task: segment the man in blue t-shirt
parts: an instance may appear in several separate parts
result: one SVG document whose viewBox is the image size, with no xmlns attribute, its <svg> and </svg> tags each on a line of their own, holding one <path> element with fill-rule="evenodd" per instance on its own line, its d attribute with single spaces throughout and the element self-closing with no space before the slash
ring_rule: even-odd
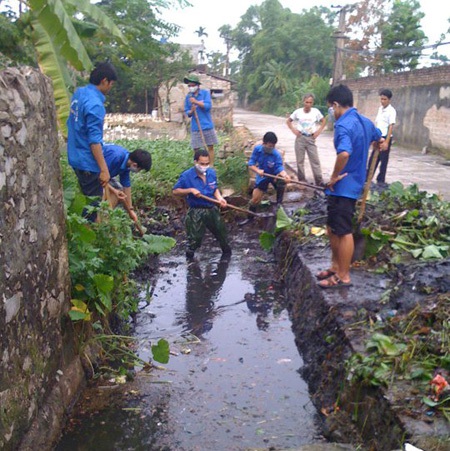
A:
<svg viewBox="0 0 450 451">
<path fill-rule="evenodd" d="M 200 89 L 200 80 L 197 75 L 191 74 L 184 78 L 184 82 L 188 85 L 189 92 L 185 99 L 184 109 L 185 113 L 191 120 L 191 145 L 194 151 L 207 146 L 210 156 L 210 164 L 214 165 L 214 145 L 218 143 L 213 121 L 212 122 L 211 110 L 212 106 L 211 95 L 209 91 L 205 89 Z"/>
<path fill-rule="evenodd" d="M 254 147 L 252 154 L 248 162 L 249 169 L 256 173 L 255 186 L 252 193 L 252 198 L 249 207 L 250 211 L 255 212 L 259 203 L 260 203 L 265 192 L 267 192 L 269 184 L 273 185 L 276 191 L 276 202 L 277 206 L 281 205 L 283 199 L 286 183 L 291 180 L 284 168 L 282 156 L 275 146 L 278 140 L 274 132 L 267 132 L 263 137 L 263 143 Z M 243 225 L 249 222 L 253 219 L 254 215 L 249 215 L 248 218 L 240 222 L 239 225 Z M 283 180 L 272 178 L 263 174 L 268 174 L 283 178 Z"/>
<path fill-rule="evenodd" d="M 120 199 L 125 203 L 130 217 L 135 223 L 138 219 L 132 205 L 132 200 L 130 172 L 136 173 L 142 170 L 149 171 L 152 165 L 152 161 L 150 153 L 142 149 L 137 149 L 131 152 L 121 146 L 112 144 L 105 144 L 103 148 L 103 155 L 108 168 L 111 179 L 109 183 L 112 187 L 109 199 L 111 207 L 114 208 L 118 203 Z M 112 178 L 119 176 L 120 185 Z"/>
<path fill-rule="evenodd" d="M 323 288 L 335 288 L 351 286 L 350 271 L 351 262 L 354 250 L 354 244 L 352 232 L 352 221 L 355 210 L 356 201 L 362 193 L 366 177 L 366 167 L 369 149 L 372 142 L 378 141 L 382 142 L 381 133 L 370 120 L 359 114 L 353 106 L 353 95 L 350 89 L 344 85 L 337 85 L 331 89 L 326 98 L 328 104 L 332 106 L 335 118 L 334 143 L 337 155 L 333 171 L 326 189 L 328 207 L 327 228 L 332 253 L 331 266 L 326 270 L 320 272 L 315 276 L 320 280 L 319 286 Z"/>
<path fill-rule="evenodd" d="M 81 190 L 86 196 L 94 196 L 101 197 L 103 193 L 103 188 L 108 182 L 110 178 L 109 172 L 103 156 L 103 125 L 106 111 L 104 106 L 105 96 L 111 89 L 117 78 L 117 74 L 113 65 L 109 63 L 101 63 L 91 72 L 88 85 L 77 89 L 71 99 L 70 112 L 67 122 L 68 132 L 67 150 L 69 164 L 74 170 L 79 182 Z M 88 219 L 95 220 L 95 214 Z"/>
<path fill-rule="evenodd" d="M 173 194 L 177 196 L 185 196 L 189 207 L 185 221 L 188 242 L 186 256 L 188 259 L 192 259 L 196 250 L 200 247 L 202 240 L 207 228 L 211 232 L 218 241 L 222 250 L 222 255 L 231 255 L 231 249 L 228 242 L 225 225 L 220 215 L 219 210 L 214 203 L 200 197 L 202 195 L 219 202 L 221 207 L 227 207 L 227 202 L 222 196 L 218 187 L 216 173 L 214 169 L 210 167 L 210 157 L 208 151 L 204 149 L 200 149 L 195 152 L 194 159 L 194 166 L 182 173 L 173 188 Z"/>
</svg>

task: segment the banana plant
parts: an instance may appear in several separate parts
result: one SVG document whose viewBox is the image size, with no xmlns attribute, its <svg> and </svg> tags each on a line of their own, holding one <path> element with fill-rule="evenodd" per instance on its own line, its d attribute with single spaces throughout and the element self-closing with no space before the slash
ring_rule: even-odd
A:
<svg viewBox="0 0 450 451">
<path fill-rule="evenodd" d="M 70 93 L 73 89 L 74 83 L 68 65 L 79 71 L 89 71 L 93 65 L 81 40 L 73 24 L 73 16 L 78 13 L 91 18 L 101 27 L 105 29 L 122 44 L 127 45 L 125 37 L 111 19 L 105 15 L 103 11 L 88 0 L 27 0 L 29 24 L 32 30 L 32 39 L 38 55 L 38 60 L 41 71 L 49 77 L 52 81 L 59 125 L 63 135 L 67 136 L 66 122 L 69 114 L 70 102 Z"/>
</svg>

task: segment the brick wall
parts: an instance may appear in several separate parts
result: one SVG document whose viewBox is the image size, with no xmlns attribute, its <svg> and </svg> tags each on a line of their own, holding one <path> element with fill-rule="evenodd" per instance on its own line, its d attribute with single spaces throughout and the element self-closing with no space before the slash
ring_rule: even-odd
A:
<svg viewBox="0 0 450 451">
<path fill-rule="evenodd" d="M 355 105 L 361 113 L 374 120 L 379 106 L 379 90 L 383 88 L 389 89 L 393 92 L 392 105 L 397 109 L 397 123 L 394 129 L 394 138 L 397 143 L 402 146 L 421 150 L 425 147 L 436 152 L 450 155 L 450 134 L 448 130 L 450 123 L 450 65 L 423 69 L 377 77 L 368 77 L 343 81 L 354 93 Z"/>
</svg>

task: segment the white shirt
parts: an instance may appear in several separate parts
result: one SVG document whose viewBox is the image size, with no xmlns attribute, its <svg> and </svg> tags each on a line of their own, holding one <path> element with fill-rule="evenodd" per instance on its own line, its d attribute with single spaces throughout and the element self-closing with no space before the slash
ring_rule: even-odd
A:
<svg viewBox="0 0 450 451">
<path fill-rule="evenodd" d="M 384 108 L 381 106 L 379 107 L 375 122 L 376 127 L 380 129 L 383 137 L 387 137 L 389 126 L 395 124 L 396 120 L 396 111 L 390 104 Z"/>
<path fill-rule="evenodd" d="M 312 108 L 307 114 L 304 110 L 304 108 L 300 108 L 291 113 L 290 119 L 294 122 L 296 127 L 302 134 L 311 135 L 315 133 L 319 129 L 319 125 L 323 117 L 322 113 L 316 108 Z"/>
</svg>

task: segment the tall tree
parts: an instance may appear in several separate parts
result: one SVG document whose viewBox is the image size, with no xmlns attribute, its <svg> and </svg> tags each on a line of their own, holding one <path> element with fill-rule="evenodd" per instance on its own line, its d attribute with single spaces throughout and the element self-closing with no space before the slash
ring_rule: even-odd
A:
<svg viewBox="0 0 450 451">
<path fill-rule="evenodd" d="M 198 50 L 199 59 L 199 63 L 203 64 L 205 62 L 205 58 L 206 54 L 205 53 L 205 45 L 203 37 L 208 37 L 208 35 L 206 32 L 206 28 L 202 26 L 198 26 L 200 27 L 193 33 L 196 33 L 201 40 L 201 47 L 199 51 Z"/>
<path fill-rule="evenodd" d="M 227 77 L 230 75 L 230 50 L 231 52 L 233 38 L 232 37 L 232 27 L 227 24 L 222 26 L 218 29 L 220 36 L 224 41 L 226 46 L 225 65 L 224 72 L 224 76 Z"/>
<path fill-rule="evenodd" d="M 155 98 L 158 86 L 164 81 L 161 77 L 168 72 L 167 66 L 173 66 L 174 61 L 181 57 L 181 52 L 177 52 L 178 46 L 166 42 L 166 38 L 176 34 L 178 28 L 161 20 L 157 15 L 155 8 L 149 8 L 149 0 L 102 0 L 98 5 L 102 11 L 114 20 L 132 46 L 119 46 L 104 33 L 99 33 L 83 41 L 92 60 L 109 59 L 116 66 L 119 73 L 119 81 L 108 96 L 109 107 L 110 111 L 122 111 L 144 113 L 159 106 L 155 104 Z"/>
<path fill-rule="evenodd" d="M 426 38 L 424 33 L 421 28 L 420 21 L 424 17 L 424 13 L 420 11 L 420 3 L 416 0 L 394 0 L 392 11 L 387 20 L 381 27 L 381 49 L 385 51 L 383 69 L 384 73 L 416 69 L 419 63 L 419 60 Z"/>
<path fill-rule="evenodd" d="M 420 3 L 416 0 L 364 0 L 355 6 L 349 18 L 347 31 L 351 38 L 346 46 L 346 63 L 345 72 L 347 76 L 354 76 L 366 69 L 370 75 L 374 75 L 416 68 L 426 39 L 419 21 L 425 16 L 420 10 Z"/>
<path fill-rule="evenodd" d="M 130 47 L 126 47 L 127 41 L 123 33 L 102 9 L 98 4 L 94 5 L 88 0 L 20 0 L 20 17 L 15 24 L 18 29 L 22 29 L 30 35 L 37 57 L 40 69 L 52 79 L 57 110 L 61 130 L 65 133 L 67 116 L 69 111 L 70 93 L 75 81 L 74 70 L 79 72 L 88 71 L 92 68 L 91 58 L 84 44 L 86 40 L 94 36 L 102 36 L 117 47 L 128 48 L 127 55 L 132 54 Z M 156 11 L 160 8 L 168 7 L 174 4 L 185 5 L 187 0 L 147 0 L 146 8 Z M 106 59 L 107 55 L 101 55 L 102 59 Z"/>
<path fill-rule="evenodd" d="M 299 85 L 303 81 L 307 80 L 314 74 L 330 77 L 333 58 L 333 49 L 332 28 L 325 14 L 323 9 L 315 8 L 308 11 L 304 10 L 301 14 L 294 14 L 288 8 L 283 8 L 278 0 L 266 0 L 259 6 L 251 6 L 242 17 L 236 28 L 231 33 L 233 40 L 233 44 L 239 51 L 242 62 L 239 81 L 239 90 L 240 98 L 248 98 L 248 102 L 262 101 L 265 106 L 269 103 L 275 108 L 282 99 L 275 100 L 267 90 L 261 89 L 268 79 L 272 78 L 275 67 L 283 69 L 283 78 L 289 77 L 291 86 Z M 266 63 L 270 59 L 272 69 L 268 69 Z"/>
</svg>

